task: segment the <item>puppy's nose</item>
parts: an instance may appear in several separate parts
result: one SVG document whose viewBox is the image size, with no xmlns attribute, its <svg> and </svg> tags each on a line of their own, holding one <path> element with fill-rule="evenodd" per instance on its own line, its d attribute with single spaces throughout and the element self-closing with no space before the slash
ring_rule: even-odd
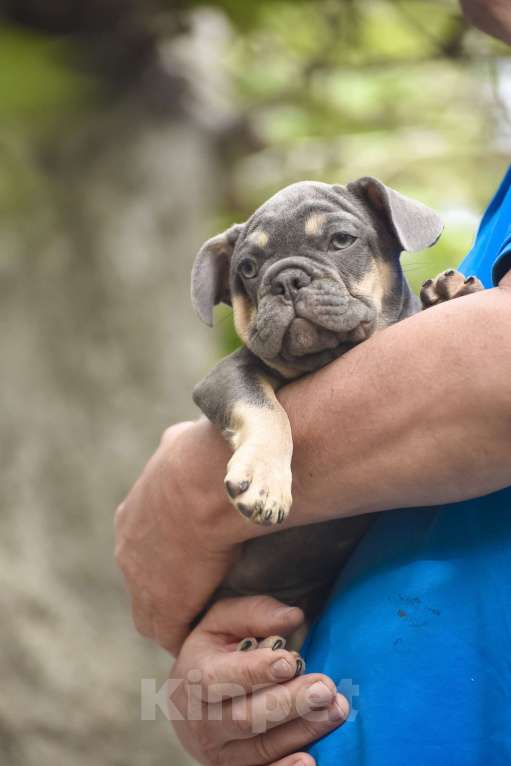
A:
<svg viewBox="0 0 511 766">
<path fill-rule="evenodd" d="M 300 269 L 289 268 L 281 271 L 272 278 L 271 285 L 271 292 L 275 295 L 281 294 L 290 300 L 294 299 L 299 290 L 310 284 L 311 280 L 310 276 L 304 271 Z"/>
</svg>

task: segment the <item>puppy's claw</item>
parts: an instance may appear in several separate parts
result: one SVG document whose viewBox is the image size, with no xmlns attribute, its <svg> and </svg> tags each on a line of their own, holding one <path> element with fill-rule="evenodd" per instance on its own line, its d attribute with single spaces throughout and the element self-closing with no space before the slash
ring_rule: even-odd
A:
<svg viewBox="0 0 511 766">
<path fill-rule="evenodd" d="M 262 526 L 270 526 L 283 524 L 289 512 L 289 508 L 278 507 L 275 505 L 264 512 L 259 505 L 254 506 L 254 514 L 250 517 L 252 522 Z"/>
<path fill-rule="evenodd" d="M 305 661 L 298 652 L 294 651 L 290 653 L 292 653 L 295 658 L 296 662 L 296 667 L 295 678 L 305 673 L 306 665 Z"/>
<path fill-rule="evenodd" d="M 252 651 L 256 649 L 270 649 L 274 652 L 286 648 L 286 639 L 281 636 L 270 636 L 259 641 L 253 637 L 248 637 L 239 642 L 237 649 L 239 651 Z M 303 658 L 297 651 L 292 650 L 291 653 L 295 659 L 296 663 L 295 677 L 305 674 L 306 664 Z"/>
<path fill-rule="evenodd" d="M 269 648 L 273 651 L 276 651 L 280 649 L 284 649 L 286 645 L 286 639 L 280 636 L 271 636 L 259 641 L 258 648 Z"/>
<path fill-rule="evenodd" d="M 256 638 L 248 637 L 241 640 L 238 645 L 237 648 L 238 651 L 250 651 L 258 647 L 258 642 Z"/>
</svg>

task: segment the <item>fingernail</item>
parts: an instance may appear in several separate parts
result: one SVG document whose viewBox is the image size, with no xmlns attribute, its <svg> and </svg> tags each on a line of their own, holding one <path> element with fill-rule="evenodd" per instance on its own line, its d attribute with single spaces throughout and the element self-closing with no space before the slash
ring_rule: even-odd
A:
<svg viewBox="0 0 511 766">
<path fill-rule="evenodd" d="M 324 682 L 320 681 L 311 685 L 308 696 L 310 701 L 314 703 L 323 704 L 330 702 L 332 699 L 332 692 Z"/>
<path fill-rule="evenodd" d="M 303 615 L 301 610 L 297 607 L 292 607 L 284 606 L 277 609 L 273 615 L 277 618 L 298 619 L 298 618 L 302 619 Z"/>
<path fill-rule="evenodd" d="M 330 720 L 335 721 L 345 720 L 348 714 L 346 707 L 346 699 L 339 694 L 336 694 L 336 697 L 330 713 Z"/>
<path fill-rule="evenodd" d="M 289 662 L 286 659 L 282 658 L 272 663 L 271 667 L 272 675 L 277 679 L 289 679 L 294 675 L 295 671 Z"/>
</svg>

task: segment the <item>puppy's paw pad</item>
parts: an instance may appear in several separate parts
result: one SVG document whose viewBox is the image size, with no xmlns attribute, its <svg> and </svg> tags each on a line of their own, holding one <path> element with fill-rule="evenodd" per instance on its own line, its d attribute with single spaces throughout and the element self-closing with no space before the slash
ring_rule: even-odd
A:
<svg viewBox="0 0 511 766">
<path fill-rule="evenodd" d="M 473 276 L 466 277 L 461 273 L 455 270 L 451 269 L 441 273 L 434 279 L 429 279 L 424 282 L 421 288 L 420 297 L 424 309 L 459 297 L 474 293 L 484 289 L 480 280 Z"/>
<path fill-rule="evenodd" d="M 226 490 L 230 498 L 233 499 L 243 493 L 249 488 L 250 484 L 250 479 L 244 479 L 238 482 L 230 480 L 226 478 L 225 483 Z"/>
</svg>

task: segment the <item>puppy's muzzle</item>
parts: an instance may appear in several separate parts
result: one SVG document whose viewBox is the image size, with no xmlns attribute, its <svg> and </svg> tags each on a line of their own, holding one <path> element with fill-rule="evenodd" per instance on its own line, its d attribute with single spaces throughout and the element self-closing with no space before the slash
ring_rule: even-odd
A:
<svg viewBox="0 0 511 766">
<path fill-rule="evenodd" d="M 301 289 L 308 286 L 312 280 L 311 276 L 303 269 L 291 267 L 284 267 L 273 276 L 270 283 L 270 290 L 273 295 L 283 295 L 287 300 L 294 301 Z"/>
<path fill-rule="evenodd" d="M 280 295 L 287 299 L 292 301 L 296 299 L 300 290 L 310 285 L 313 280 L 320 277 L 324 274 L 325 269 L 308 259 L 300 257 L 288 257 L 280 259 L 269 268 L 264 275 L 260 288 L 261 296 L 270 293 L 275 296 Z"/>
</svg>

